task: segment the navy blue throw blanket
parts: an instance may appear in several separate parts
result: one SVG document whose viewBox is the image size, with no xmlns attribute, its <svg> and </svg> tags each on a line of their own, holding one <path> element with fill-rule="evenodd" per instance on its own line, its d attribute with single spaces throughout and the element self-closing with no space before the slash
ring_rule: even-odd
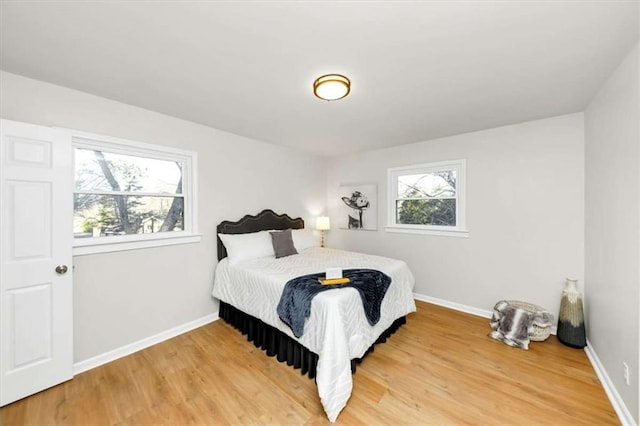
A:
<svg viewBox="0 0 640 426">
<path fill-rule="evenodd" d="M 391 277 L 379 271 L 370 269 L 348 269 L 343 271 L 343 277 L 351 279 L 349 283 L 333 285 L 323 285 L 317 280 L 324 277 L 325 273 L 316 273 L 294 278 L 286 283 L 280 300 L 277 309 L 280 319 L 290 327 L 296 337 L 300 337 L 303 333 L 305 321 L 310 315 L 311 305 L 312 300 L 318 293 L 335 288 L 353 287 L 359 292 L 367 319 L 370 325 L 376 325 L 380 318 L 380 310 L 382 301 L 391 282 Z"/>
</svg>

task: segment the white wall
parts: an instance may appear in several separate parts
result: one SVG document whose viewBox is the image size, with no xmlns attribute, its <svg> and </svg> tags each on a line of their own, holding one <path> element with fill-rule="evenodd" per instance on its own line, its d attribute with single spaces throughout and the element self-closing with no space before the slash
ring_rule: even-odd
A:
<svg viewBox="0 0 640 426">
<path fill-rule="evenodd" d="M 0 72 L 0 117 L 45 125 L 54 125 L 197 151 L 199 155 L 199 223 L 203 238 L 202 243 L 78 257 L 74 259 L 75 358 L 78 362 L 217 311 L 217 306 L 209 295 L 216 261 L 215 224 L 266 208 L 303 216 L 310 226 L 314 217 L 325 211 L 327 197 L 334 227 L 328 234 L 328 245 L 405 259 L 415 274 L 417 293 L 488 310 L 498 299 L 511 298 L 536 302 L 556 313 L 565 276 L 586 277 L 587 326 L 590 340 L 628 406 L 638 420 L 638 257 L 640 249 L 640 161 L 638 149 L 638 52 L 636 47 L 583 114 L 575 114 L 331 159 L 327 165 L 323 159 L 66 88 Z M 388 233 L 383 230 L 386 220 L 386 170 L 390 167 L 461 158 L 467 159 L 467 211 L 469 239 Z M 370 183 L 378 184 L 378 231 L 350 231 L 337 229 L 339 206 L 339 184 Z M 622 383 L 621 360 L 629 362 L 635 382 L 629 388 Z M 586 125 L 586 229 L 585 224 L 584 129 Z"/>
<path fill-rule="evenodd" d="M 256 213 L 265 208 L 302 217 L 311 225 L 313 218 L 324 212 L 326 200 L 326 173 L 324 160 L 301 152 L 241 137 L 204 126 L 84 93 L 7 73 L 0 71 L 0 117 L 37 124 L 59 126 L 134 140 L 171 146 L 197 151 L 199 156 L 199 230 L 204 235 L 200 243 L 78 257 L 74 258 L 75 362 L 81 361 L 215 312 L 218 308 L 210 295 L 216 259 L 215 225 L 224 219 L 236 220 L 246 213 Z"/>
<path fill-rule="evenodd" d="M 583 114 L 569 115 L 369 152 L 332 160 L 328 168 L 328 202 L 333 224 L 338 222 L 340 202 L 338 189 L 340 184 L 375 182 L 378 186 L 378 231 L 353 231 L 333 229 L 328 234 L 329 245 L 398 258 L 407 261 L 416 278 L 415 292 L 489 311 L 499 299 L 519 299 L 539 304 L 557 314 L 565 277 L 583 278 L 584 225 L 583 218 Z M 460 158 L 467 159 L 467 212 L 469 239 L 386 232 L 387 168 Z"/>
<path fill-rule="evenodd" d="M 585 110 L 586 163 L 585 170 L 585 256 L 586 304 L 590 314 L 587 318 L 588 336 L 591 344 L 636 422 L 639 418 L 638 407 L 639 305 L 640 209 L 640 177 L 639 90 L 638 45 L 610 77 Z M 628 387 L 623 380 L 623 361 L 630 365 L 632 382 Z"/>
</svg>

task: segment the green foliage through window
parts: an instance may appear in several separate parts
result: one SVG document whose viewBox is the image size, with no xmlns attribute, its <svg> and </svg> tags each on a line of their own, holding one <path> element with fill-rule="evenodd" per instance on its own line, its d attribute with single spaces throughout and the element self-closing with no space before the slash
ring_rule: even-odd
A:
<svg viewBox="0 0 640 426">
<path fill-rule="evenodd" d="M 429 200 L 401 200 L 397 201 L 397 223 L 401 224 L 443 226 L 456 226 L 456 199 L 431 199 Z"/>
<path fill-rule="evenodd" d="M 396 203 L 396 223 L 400 224 L 415 225 L 450 226 L 456 226 L 456 172 L 451 170 L 428 173 L 403 175 L 398 177 L 398 199 Z"/>
<path fill-rule="evenodd" d="M 464 228 L 464 204 L 463 193 L 465 160 L 450 161 L 403 167 L 389 169 L 390 200 L 390 226 L 394 225 L 412 227 L 416 229 L 434 227 L 439 229 L 450 228 L 457 231 Z"/>
</svg>

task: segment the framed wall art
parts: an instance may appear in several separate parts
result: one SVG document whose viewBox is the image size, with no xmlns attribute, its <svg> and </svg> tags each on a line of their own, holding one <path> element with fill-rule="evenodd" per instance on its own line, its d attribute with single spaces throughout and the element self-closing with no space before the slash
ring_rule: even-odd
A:
<svg viewBox="0 0 640 426">
<path fill-rule="evenodd" d="M 339 224 L 339 228 L 343 229 L 360 230 L 377 230 L 377 186 L 374 184 L 359 184 L 357 185 L 341 185 L 339 193 L 340 200 L 339 205 L 341 206 Z"/>
</svg>

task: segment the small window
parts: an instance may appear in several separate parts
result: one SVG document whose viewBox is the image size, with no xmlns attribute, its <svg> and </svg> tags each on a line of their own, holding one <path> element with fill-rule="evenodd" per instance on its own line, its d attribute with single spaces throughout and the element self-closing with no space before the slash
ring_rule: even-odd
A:
<svg viewBox="0 0 640 426">
<path fill-rule="evenodd" d="M 73 223 L 75 247 L 74 254 L 86 254 L 198 241 L 195 207 L 194 171 L 196 166 L 196 153 L 135 142 L 124 141 L 103 137 L 74 137 L 74 214 Z"/>
<path fill-rule="evenodd" d="M 389 207 L 387 231 L 396 232 L 408 232 L 425 233 L 441 235 L 468 236 L 465 224 L 465 160 L 450 161 L 394 168 L 388 169 L 388 177 Z"/>
</svg>

